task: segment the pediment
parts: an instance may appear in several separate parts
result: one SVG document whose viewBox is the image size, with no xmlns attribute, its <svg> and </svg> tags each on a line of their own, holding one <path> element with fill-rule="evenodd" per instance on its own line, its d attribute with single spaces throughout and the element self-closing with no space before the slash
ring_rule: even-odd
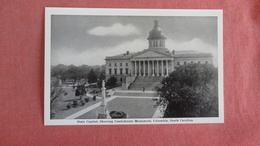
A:
<svg viewBox="0 0 260 146">
<path fill-rule="evenodd" d="M 152 51 L 149 51 L 145 52 L 138 54 L 132 58 L 137 58 L 135 59 L 140 58 L 155 58 L 168 57 L 166 55 Z"/>
</svg>

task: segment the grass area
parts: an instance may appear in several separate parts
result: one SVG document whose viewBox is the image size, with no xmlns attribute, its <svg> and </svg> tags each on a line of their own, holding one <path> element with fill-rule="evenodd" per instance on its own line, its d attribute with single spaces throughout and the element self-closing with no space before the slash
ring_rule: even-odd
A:
<svg viewBox="0 0 260 146">
<path fill-rule="evenodd" d="M 130 98 L 124 97 L 126 98 L 117 98 L 107 103 L 107 109 L 110 111 L 122 111 L 128 114 L 128 118 L 152 118 L 152 117 L 155 112 L 156 108 L 154 108 L 154 102 L 152 99 Z M 99 108 L 96 108 L 78 117 L 77 119 L 96 119 L 97 117 Z"/>
<path fill-rule="evenodd" d="M 108 110 L 111 111 L 122 111 L 128 114 L 128 118 L 152 118 L 153 115 L 156 109 L 155 107 L 154 109 L 154 101 L 151 99 L 145 99 L 127 98 L 118 98 L 108 103 Z"/>
</svg>

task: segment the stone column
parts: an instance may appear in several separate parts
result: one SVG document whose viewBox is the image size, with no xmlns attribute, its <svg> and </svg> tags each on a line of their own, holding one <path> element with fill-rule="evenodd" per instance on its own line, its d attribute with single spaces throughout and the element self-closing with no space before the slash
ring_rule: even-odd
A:
<svg viewBox="0 0 260 146">
<path fill-rule="evenodd" d="M 152 76 L 154 76 L 155 67 L 154 64 L 154 60 L 152 60 Z"/>
<path fill-rule="evenodd" d="M 139 61 L 139 72 L 138 76 L 141 76 L 141 61 Z"/>
<path fill-rule="evenodd" d="M 161 60 L 162 64 L 162 72 L 161 76 L 163 76 L 164 75 L 163 70 L 163 60 Z"/>
<path fill-rule="evenodd" d="M 134 75 L 137 76 L 137 70 L 136 61 L 134 61 L 135 67 L 134 65 L 135 71 Z"/>
<path fill-rule="evenodd" d="M 147 70 L 148 74 L 147 76 L 151 75 L 150 74 L 150 72 L 149 65 L 150 67 L 149 61 L 148 59 L 147 63 L 148 61 L 148 72 Z"/>
<path fill-rule="evenodd" d="M 157 73 L 156 73 L 158 77 L 159 75 L 159 64 L 158 66 L 159 62 L 157 59 Z"/>
<path fill-rule="evenodd" d="M 130 63 L 131 65 L 131 70 L 128 70 L 128 73 L 131 75 L 129 76 L 134 76 L 134 62 L 131 61 Z"/>
<path fill-rule="evenodd" d="M 143 76 L 145 76 L 145 59 L 143 62 Z"/>
<path fill-rule="evenodd" d="M 168 72 L 168 61 L 170 60 L 166 60 L 166 75 L 167 77 L 169 73 Z"/>
</svg>

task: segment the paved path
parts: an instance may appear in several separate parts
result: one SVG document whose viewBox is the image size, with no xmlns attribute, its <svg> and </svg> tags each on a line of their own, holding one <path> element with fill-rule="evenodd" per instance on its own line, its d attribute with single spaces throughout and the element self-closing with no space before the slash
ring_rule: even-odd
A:
<svg viewBox="0 0 260 146">
<path fill-rule="evenodd" d="M 92 97 L 95 95 L 87 93 L 86 94 L 87 96 Z M 101 99 L 102 99 L 102 97 L 96 96 L 96 98 Z"/>
</svg>

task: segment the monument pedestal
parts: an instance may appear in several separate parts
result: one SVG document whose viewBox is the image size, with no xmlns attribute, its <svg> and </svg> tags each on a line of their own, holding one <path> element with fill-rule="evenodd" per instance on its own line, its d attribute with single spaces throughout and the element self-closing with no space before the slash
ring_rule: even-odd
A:
<svg viewBox="0 0 260 146">
<path fill-rule="evenodd" d="M 109 117 L 109 112 L 104 105 L 101 105 L 97 116 L 97 119 L 111 119 L 110 115 Z"/>
<path fill-rule="evenodd" d="M 98 113 L 97 119 L 111 119 L 111 118 L 108 111 L 104 114 L 105 113 Z"/>
</svg>

